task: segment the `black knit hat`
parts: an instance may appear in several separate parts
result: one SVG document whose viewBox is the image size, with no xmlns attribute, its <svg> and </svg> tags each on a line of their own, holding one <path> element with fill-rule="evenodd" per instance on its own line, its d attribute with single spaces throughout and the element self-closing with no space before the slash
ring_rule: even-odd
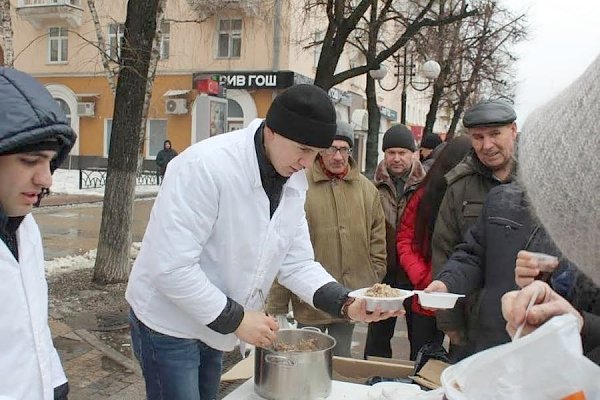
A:
<svg viewBox="0 0 600 400">
<path fill-rule="evenodd" d="M 434 149 L 442 143 L 442 141 L 439 136 L 440 135 L 434 134 L 428 134 L 421 140 L 420 147 L 421 148 L 429 149 L 433 150 Z"/>
<path fill-rule="evenodd" d="M 337 124 L 336 134 L 335 135 L 334 140 L 343 140 L 347 142 L 352 149 L 354 142 L 354 131 L 352 127 L 348 122 L 338 121 Z"/>
<path fill-rule="evenodd" d="M 266 115 L 266 125 L 275 132 L 298 143 L 319 148 L 328 148 L 332 143 L 336 130 L 336 113 L 333 104 L 324 90 L 317 86 L 306 84 L 300 84 L 288 88 L 274 99 Z"/>
<path fill-rule="evenodd" d="M 415 141 L 412 133 L 405 125 L 399 124 L 393 126 L 386 131 L 383 137 L 382 150 L 384 151 L 389 148 L 403 148 L 408 149 L 414 152 L 416 149 Z"/>
</svg>

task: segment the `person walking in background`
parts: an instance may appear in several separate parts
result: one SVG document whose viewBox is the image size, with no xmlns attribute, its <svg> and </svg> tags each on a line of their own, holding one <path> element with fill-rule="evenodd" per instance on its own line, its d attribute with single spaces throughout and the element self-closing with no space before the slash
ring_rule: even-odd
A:
<svg viewBox="0 0 600 400">
<path fill-rule="evenodd" d="M 467 230 L 475 223 L 482 209 L 486 196 L 493 187 L 512 180 L 517 135 L 516 114 L 511 104 L 501 100 L 486 100 L 476 104 L 465 112 L 463 123 L 471 140 L 473 149 L 464 160 L 446 175 L 448 186 L 440 207 L 432 239 L 432 268 L 434 277 L 441 271 L 457 245 L 461 243 Z M 438 326 L 450 339 L 450 357 L 455 361 L 462 359 L 466 342 L 465 309 L 477 301 L 475 292 L 472 297 L 458 303 L 454 309 L 435 312 Z"/>
<path fill-rule="evenodd" d="M 154 204 L 139 254 L 133 266 L 125 296 L 131 307 L 130 319 L 133 351 L 142 366 L 148 400 L 214 400 L 217 396 L 221 374 L 223 351 L 232 351 L 238 342 L 243 353 L 245 343 L 266 348 L 274 341 L 279 327 L 275 319 L 265 314 L 259 290 L 267 292 L 275 279 L 307 303 L 337 317 L 365 322 L 403 315 L 403 310 L 383 312 L 379 309 L 367 314 L 365 301 L 349 297 L 350 290 L 339 283 L 315 260 L 304 209 L 308 184 L 304 169 L 312 165 L 318 152 L 331 146 L 336 130 L 336 111 L 326 92 L 317 86 L 301 84 L 286 89 L 274 99 L 264 120 L 256 119 L 246 128 L 204 140 L 193 145 L 173 160 Z"/>
<path fill-rule="evenodd" d="M 315 259 L 339 282 L 352 290 L 370 286 L 381 281 L 386 271 L 385 220 L 377 189 L 366 177 L 361 174 L 351 154 L 354 143 L 354 132 L 349 123 L 337 122 L 337 129 L 332 146 L 320 152 L 312 166 L 307 172 L 308 188 L 305 207 L 311 241 L 315 254 Z M 269 293 L 268 310 L 271 315 L 284 315 L 288 313 L 289 301 L 291 297 L 294 316 L 300 326 L 313 326 L 325 331 L 336 339 L 336 345 L 333 352 L 336 356 L 351 357 L 351 345 L 354 326 L 353 322 L 317 310 L 276 282 Z"/>
<path fill-rule="evenodd" d="M 406 204 L 418 185 L 425 178 L 425 172 L 421 164 L 416 157 L 416 145 L 411 131 L 405 125 L 395 125 L 385 132 L 382 143 L 384 158 L 379 164 L 375 173 L 375 185 L 379 192 L 384 212 L 386 223 L 386 235 L 387 263 L 386 274 L 382 283 L 401 289 L 411 289 L 412 285 L 405 272 L 398 267 L 396 243 L 396 237 L 399 221 Z M 392 357 L 391 340 L 395 332 L 396 318 L 369 324 L 364 354 L 365 359 L 369 356 Z M 409 298 L 405 303 L 407 328 L 409 339 L 412 333 L 411 326 L 411 301 Z"/>
<path fill-rule="evenodd" d="M 165 140 L 163 144 L 163 149 L 159 151 L 156 157 L 156 162 L 161 179 L 163 179 L 166 172 L 167 166 L 172 159 L 178 155 L 177 151 L 172 148 L 171 140 Z"/>
<path fill-rule="evenodd" d="M 447 186 L 445 175 L 461 161 L 471 149 L 471 143 L 469 138 L 465 136 L 460 136 L 448 142 L 431 167 L 425 179 L 419 184 L 417 189 L 407 204 L 402 216 L 397 236 L 397 246 L 399 267 L 406 273 L 414 289 L 424 290 L 432 281 L 431 262 L 431 240 L 436 221 L 438 210 Z M 410 338 L 410 359 L 415 360 L 418 352 L 423 345 L 430 343 L 441 345 L 445 334 L 437 329 L 434 313 L 420 306 L 417 295 L 412 297 L 412 334 Z"/>
<path fill-rule="evenodd" d="M 45 277 L 45 266 L 40 231 L 31 213 L 33 207 L 52 184 L 52 173 L 64 160 L 75 143 L 76 135 L 69 125 L 65 115 L 47 90 L 31 76 L 11 68 L 0 67 L 0 308 L 0 399 L 66 400 L 69 388 L 58 354 L 53 344 L 48 322 L 48 289 Z"/>
</svg>

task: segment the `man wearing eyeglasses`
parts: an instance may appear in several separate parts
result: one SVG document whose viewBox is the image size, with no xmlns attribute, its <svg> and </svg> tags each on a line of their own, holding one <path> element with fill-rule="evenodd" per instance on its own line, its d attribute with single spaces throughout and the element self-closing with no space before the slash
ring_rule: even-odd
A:
<svg viewBox="0 0 600 400">
<path fill-rule="evenodd" d="M 409 279 L 403 269 L 399 267 L 397 260 L 396 239 L 396 232 L 401 217 L 408 200 L 425 176 L 425 171 L 415 154 L 417 150 L 412 132 L 406 126 L 399 124 L 388 129 L 383 136 L 382 147 L 384 158 L 377 167 L 374 181 L 380 195 L 386 221 L 387 263 L 387 270 L 383 283 L 402 289 L 412 289 Z M 364 356 L 374 356 L 392 358 L 392 351 L 390 341 L 394 334 L 396 319 L 391 317 L 389 320 L 369 324 Z M 409 341 L 412 334 L 410 304 L 406 308 L 406 321 Z"/>
<path fill-rule="evenodd" d="M 330 147 L 319 152 L 311 169 L 307 171 L 308 188 L 305 207 L 311 241 L 315 252 L 315 258 L 336 280 L 347 288 L 356 289 L 370 286 L 381 281 L 386 272 L 385 218 L 377 189 L 360 171 L 351 156 L 354 133 L 350 124 L 338 121 L 334 141 Z M 333 336 L 337 343 L 333 351 L 334 355 L 351 357 L 351 346 L 354 323 L 345 319 L 336 317 L 314 308 L 279 284 L 274 284 L 269 297 L 269 312 L 274 315 L 287 314 L 289 301 L 291 296 L 294 316 L 300 326 L 315 326 Z"/>
</svg>

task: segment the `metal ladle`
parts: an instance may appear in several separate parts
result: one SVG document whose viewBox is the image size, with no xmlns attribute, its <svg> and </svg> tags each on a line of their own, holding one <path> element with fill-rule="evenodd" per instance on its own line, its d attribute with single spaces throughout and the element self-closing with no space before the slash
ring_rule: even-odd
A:
<svg viewBox="0 0 600 400">
<path fill-rule="evenodd" d="M 270 316 L 269 315 L 267 311 L 267 307 L 264 295 L 262 289 L 258 288 L 258 293 L 262 303 L 264 312 L 266 316 Z M 277 346 L 277 341 L 276 339 L 272 342 L 271 347 L 276 351 L 277 351 L 278 345 Z"/>
</svg>

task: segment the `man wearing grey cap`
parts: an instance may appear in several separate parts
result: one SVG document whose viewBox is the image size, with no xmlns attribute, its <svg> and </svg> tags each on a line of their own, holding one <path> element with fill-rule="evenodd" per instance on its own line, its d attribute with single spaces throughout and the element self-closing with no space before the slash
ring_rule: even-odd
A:
<svg viewBox="0 0 600 400">
<path fill-rule="evenodd" d="M 487 194 L 493 187 L 511 181 L 514 164 L 515 145 L 517 137 L 516 114 L 511 104 L 501 100 L 487 100 L 478 103 L 465 112 L 463 123 L 471 139 L 473 149 L 464 160 L 446 175 L 448 186 L 440 207 L 432 239 L 432 268 L 434 277 L 443 269 L 444 265 L 454 250 L 455 246 L 461 243 L 466 232 L 476 221 L 481 212 Z M 466 342 L 464 304 L 460 303 L 454 310 L 436 312 L 438 327 L 449 336 L 451 343 L 451 357 L 455 360 L 462 358 L 461 354 L 467 350 L 462 347 Z M 475 301 L 475 296 L 467 302 Z"/>
<path fill-rule="evenodd" d="M 161 189 L 155 201 L 140 251 L 130 275 L 126 296 L 131 308 L 130 319 L 133 350 L 142 367 L 148 400 L 215 400 L 219 387 L 223 351 L 231 351 L 238 342 L 270 348 L 279 327 L 275 319 L 265 314 L 260 294 L 269 290 L 275 278 L 312 306 L 339 317 L 366 322 L 402 315 L 401 311 L 367 313 L 365 302 L 348 296 L 349 289 L 340 284 L 315 261 L 304 210 L 307 183 L 304 169 L 311 165 L 319 151 L 330 148 L 336 129 L 336 116 L 334 107 L 325 91 L 314 85 L 296 85 L 279 94 L 273 101 L 264 120 L 257 119 L 244 129 L 213 137 L 189 147 L 169 164 Z M 316 398 L 324 394 L 309 392 L 308 396 Z"/>
<path fill-rule="evenodd" d="M 350 124 L 338 121 L 336 134 L 330 147 L 320 152 L 312 166 L 307 172 L 308 188 L 305 207 L 309 230 L 316 260 L 339 282 L 351 289 L 367 287 L 380 282 L 385 274 L 386 268 L 385 220 L 377 189 L 359 170 L 351 155 L 354 139 L 354 132 Z M 328 333 L 336 339 L 336 345 L 332 352 L 338 356 L 351 357 L 351 346 L 354 323 L 325 313 L 314 308 L 295 295 L 291 297 L 294 316 L 300 326 L 315 326 Z M 291 292 L 280 285 L 276 283 L 270 292 L 268 308 L 271 315 L 287 315 Z"/>
</svg>

